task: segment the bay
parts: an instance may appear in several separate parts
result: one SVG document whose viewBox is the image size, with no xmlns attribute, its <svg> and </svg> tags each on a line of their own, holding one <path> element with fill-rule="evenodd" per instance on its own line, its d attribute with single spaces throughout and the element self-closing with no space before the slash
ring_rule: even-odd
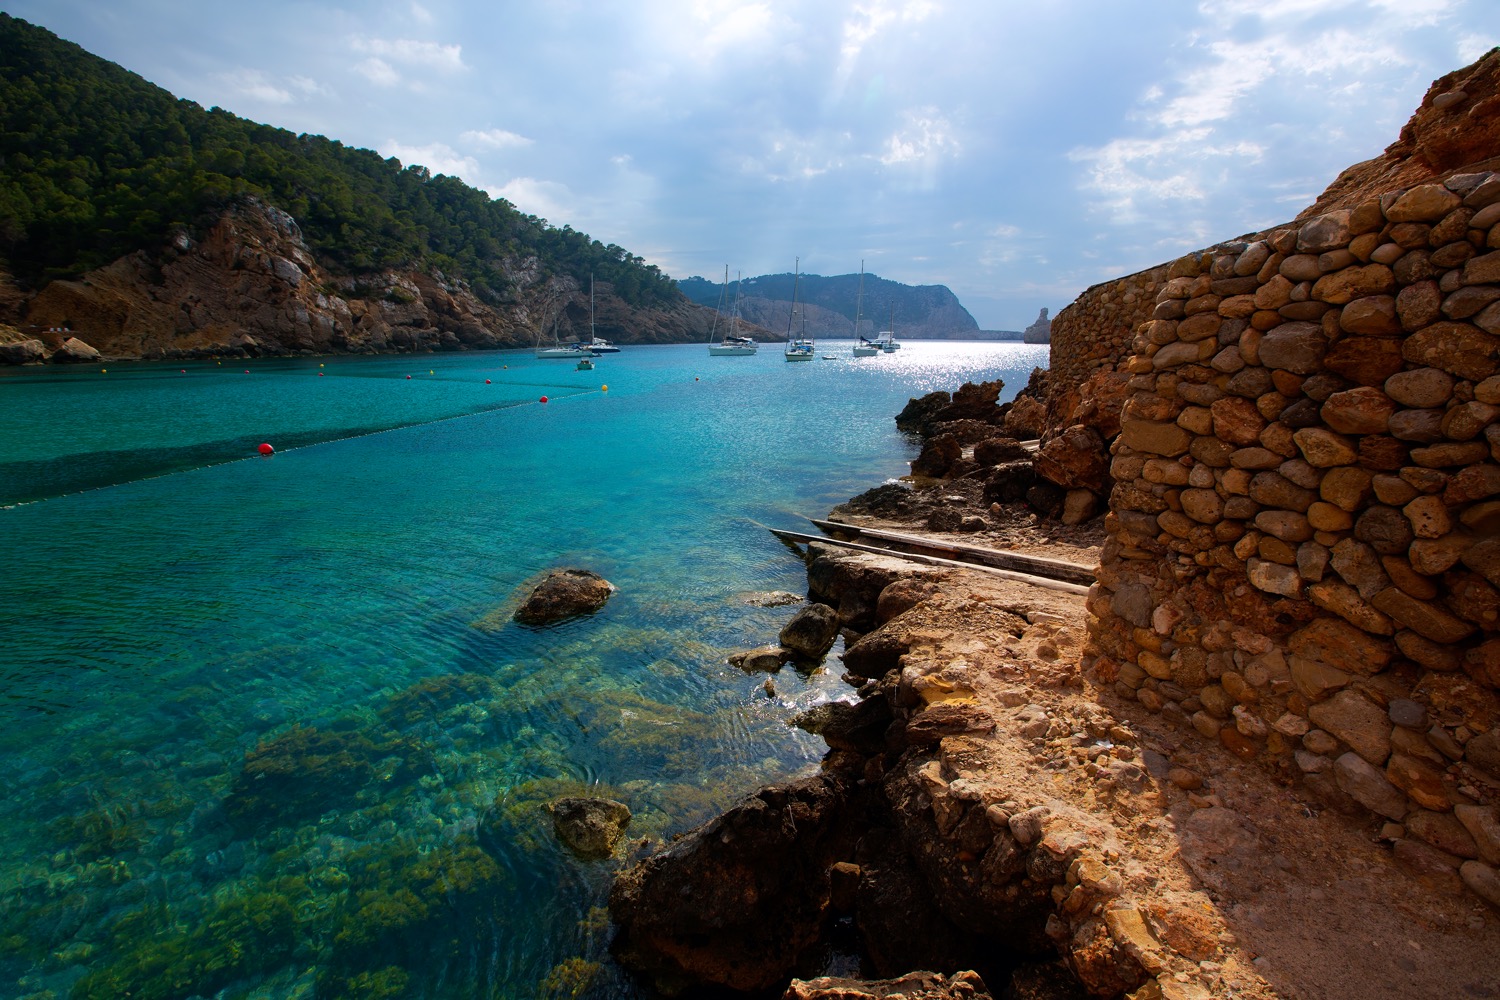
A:
<svg viewBox="0 0 1500 1000">
<path fill-rule="evenodd" d="M 524 352 L 142 364 L 0 373 L 0 520 L 7 541 L 0 583 L 0 744 L 7 809 L 0 817 L 0 994 L 68 996 L 640 996 L 610 958 L 604 904 L 613 865 L 575 858 L 557 845 L 544 804 L 562 794 L 606 795 L 630 804 L 632 846 L 654 843 L 688 828 L 757 786 L 815 768 L 823 744 L 786 724 L 801 707 L 850 695 L 832 659 L 822 672 L 748 677 L 725 664 L 728 652 L 770 641 L 796 608 L 747 605 L 746 591 L 805 590 L 803 565 L 761 526 L 790 526 L 905 471 L 915 448 L 891 420 L 911 395 L 1001 377 L 1011 399 L 1048 349 L 1004 344 L 910 342 L 895 354 L 854 360 L 848 342 L 819 345 L 837 359 L 787 365 L 775 344 L 751 358 L 708 358 L 702 345 L 628 347 L 587 372 Z M 513 594 L 535 575 L 560 564 L 592 568 L 620 589 L 602 613 L 537 630 L 507 621 Z"/>
</svg>

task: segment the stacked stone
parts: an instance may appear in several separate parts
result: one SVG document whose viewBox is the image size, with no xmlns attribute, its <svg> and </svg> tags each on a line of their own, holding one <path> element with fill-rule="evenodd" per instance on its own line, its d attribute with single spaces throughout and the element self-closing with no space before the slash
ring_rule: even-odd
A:
<svg viewBox="0 0 1500 1000">
<path fill-rule="evenodd" d="M 1051 320 L 1048 409 L 1057 412 L 1053 404 L 1100 371 L 1114 371 L 1130 356 L 1136 329 L 1141 322 L 1150 319 L 1156 296 L 1167 276 L 1167 266 L 1161 266 L 1090 287 Z M 1058 426 L 1066 426 L 1071 408 L 1064 403 L 1054 423 Z"/>
<path fill-rule="evenodd" d="M 1170 264 L 1151 319 L 1137 326 L 1120 434 L 1112 449 L 1113 492 L 1099 579 L 1089 598 L 1096 673 L 1119 692 L 1240 754 L 1298 779 L 1337 807 L 1360 806 L 1389 821 L 1383 833 L 1405 861 L 1500 902 L 1500 470 L 1500 175 L 1480 172 L 1407 189 Z"/>
</svg>

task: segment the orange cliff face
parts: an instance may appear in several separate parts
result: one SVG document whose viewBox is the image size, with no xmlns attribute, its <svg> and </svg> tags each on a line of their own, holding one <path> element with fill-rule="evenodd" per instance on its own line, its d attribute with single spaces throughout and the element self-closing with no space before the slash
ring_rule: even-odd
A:
<svg viewBox="0 0 1500 1000">
<path fill-rule="evenodd" d="M 1322 195 L 1296 218 L 1301 220 L 1339 209 L 1351 209 L 1370 197 L 1411 187 L 1462 172 L 1500 169 L 1500 48 L 1491 50 L 1476 62 L 1434 81 L 1397 139 L 1381 155 L 1346 168 Z"/>
</svg>

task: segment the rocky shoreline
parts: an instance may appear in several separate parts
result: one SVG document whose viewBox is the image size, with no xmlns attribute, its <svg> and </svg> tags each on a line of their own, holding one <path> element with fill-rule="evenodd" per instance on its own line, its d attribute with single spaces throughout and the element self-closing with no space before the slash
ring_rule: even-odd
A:
<svg viewBox="0 0 1500 1000">
<path fill-rule="evenodd" d="M 1085 598 L 968 570 L 929 566 L 814 541 L 806 549 L 810 603 L 844 632 L 843 669 L 858 699 L 822 705 L 793 722 L 822 736 L 829 748 L 817 774 L 767 787 L 618 876 L 610 898 L 618 959 L 665 996 L 720 991 L 793 998 L 935 997 L 1099 998 L 1349 998 L 1396 994 L 1481 996 L 1500 973 L 1497 922 L 1482 904 L 1401 870 L 1356 821 L 1326 809 L 1210 741 L 1198 741 L 1084 669 L 1088 644 Z M 999 407 L 994 383 L 913 401 L 902 421 L 922 434 L 925 446 L 913 469 L 943 465 L 942 478 L 914 475 L 910 484 L 880 487 L 835 509 L 833 519 L 1097 564 L 1103 520 L 1067 511 L 1067 492 L 1039 473 L 1046 461 L 1014 455 L 1032 400 Z M 773 645 L 742 667 L 771 669 L 804 656 Z M 1377 958 L 1351 942 L 1374 944 Z"/>
</svg>

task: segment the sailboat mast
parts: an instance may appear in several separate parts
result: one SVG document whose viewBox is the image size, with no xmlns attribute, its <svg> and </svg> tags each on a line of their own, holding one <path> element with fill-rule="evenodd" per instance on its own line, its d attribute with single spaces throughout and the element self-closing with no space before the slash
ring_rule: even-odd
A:
<svg viewBox="0 0 1500 1000">
<path fill-rule="evenodd" d="M 860 328 L 862 312 L 863 265 L 863 260 L 861 260 L 861 268 L 857 296 L 857 302 L 855 328 L 856 338 L 860 337 Z"/>
<path fill-rule="evenodd" d="M 715 316 L 711 329 L 710 339 L 709 343 L 712 344 L 717 328 L 717 322 L 727 301 L 727 284 L 728 268 L 726 263 L 724 284 L 721 289 L 721 294 L 717 304 Z"/>
<path fill-rule="evenodd" d="M 740 289 L 742 277 L 742 272 L 736 272 L 736 291 L 733 303 L 731 315 L 731 325 L 730 336 L 733 337 L 737 335 L 738 304 L 740 300 Z M 726 267 L 726 283 L 727 281 L 727 265 Z"/>
<path fill-rule="evenodd" d="M 792 331 L 796 315 L 798 282 L 800 278 L 800 257 L 797 257 L 795 266 L 793 296 L 787 331 L 787 339 L 789 343 L 792 339 Z"/>
</svg>

